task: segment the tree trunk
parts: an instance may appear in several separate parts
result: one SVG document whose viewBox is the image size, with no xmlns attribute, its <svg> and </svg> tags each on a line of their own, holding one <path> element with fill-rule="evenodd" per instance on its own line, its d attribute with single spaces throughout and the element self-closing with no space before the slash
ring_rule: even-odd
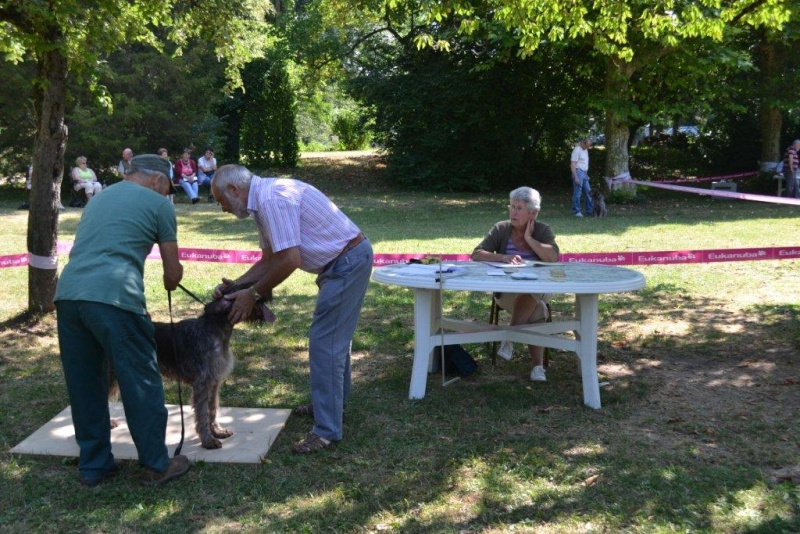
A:
<svg viewBox="0 0 800 534">
<path fill-rule="evenodd" d="M 37 131 L 34 143 L 33 154 L 32 184 L 28 224 L 27 243 L 30 256 L 28 297 L 30 313 L 39 314 L 54 310 L 53 300 L 57 279 L 57 245 L 60 192 L 64 169 L 64 157 L 67 139 L 67 128 L 64 122 L 66 98 L 66 79 L 68 71 L 68 60 L 57 45 L 54 49 L 42 53 L 37 64 L 38 82 L 35 86 L 35 105 L 37 117 Z M 58 36 L 48 35 L 54 43 L 62 42 L 60 33 L 57 29 Z"/>
<path fill-rule="evenodd" d="M 611 190 L 615 188 L 610 179 L 629 174 L 629 160 L 628 141 L 630 134 L 628 126 L 628 114 L 626 110 L 630 104 L 629 93 L 630 79 L 633 73 L 633 68 L 622 60 L 617 58 L 611 58 L 608 63 L 606 72 L 605 97 L 607 104 L 605 124 L 606 159 L 605 172 L 605 178 Z"/>
<path fill-rule="evenodd" d="M 781 110 L 775 102 L 778 95 L 775 81 L 780 68 L 780 56 L 776 52 L 775 45 L 762 37 L 757 47 L 756 53 L 759 70 L 760 97 L 759 114 L 759 128 L 761 136 L 760 165 L 762 171 L 772 171 L 781 159 L 782 153 L 780 143 L 782 120 Z"/>
</svg>

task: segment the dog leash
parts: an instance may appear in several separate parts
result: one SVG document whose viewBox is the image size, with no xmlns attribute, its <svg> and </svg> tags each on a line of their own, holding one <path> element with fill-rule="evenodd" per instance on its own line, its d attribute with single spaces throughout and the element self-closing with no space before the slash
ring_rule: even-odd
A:
<svg viewBox="0 0 800 534">
<path fill-rule="evenodd" d="M 179 283 L 177 286 L 196 301 L 202 305 L 205 306 L 205 304 L 202 300 L 189 290 Z"/>
<path fill-rule="evenodd" d="M 182 449 L 184 441 L 185 433 L 184 415 L 182 399 L 181 379 L 179 375 L 177 382 L 178 382 L 178 392 L 181 421 L 181 435 L 179 443 L 176 448 L 173 456 L 175 457 L 179 455 Z M 171 295 L 172 291 L 168 290 L 168 302 L 170 321 L 170 331 L 173 351 L 177 360 L 177 348 L 174 331 L 174 324 L 172 310 L 172 304 Z M 199 301 L 199 299 L 178 283 L 178 286 Z"/>
</svg>

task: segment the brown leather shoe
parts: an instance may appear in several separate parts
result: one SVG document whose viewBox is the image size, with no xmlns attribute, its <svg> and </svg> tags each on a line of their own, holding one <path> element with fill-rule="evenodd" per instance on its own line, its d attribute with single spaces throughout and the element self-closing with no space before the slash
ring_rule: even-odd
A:
<svg viewBox="0 0 800 534">
<path fill-rule="evenodd" d="M 170 481 L 178 478 L 185 474 L 190 469 L 191 464 L 188 458 L 184 455 L 179 455 L 172 458 L 166 471 L 159 473 L 149 468 L 145 468 L 144 483 L 150 486 L 155 486 L 162 485 Z"/>
</svg>

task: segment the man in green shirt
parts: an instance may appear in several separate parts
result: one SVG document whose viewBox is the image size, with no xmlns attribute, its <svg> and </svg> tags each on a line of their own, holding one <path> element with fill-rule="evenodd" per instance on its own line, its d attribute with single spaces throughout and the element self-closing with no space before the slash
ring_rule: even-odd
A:
<svg viewBox="0 0 800 534">
<path fill-rule="evenodd" d="M 154 244 L 158 244 L 162 258 L 164 288 L 174 290 L 182 278 L 183 270 L 178 258 L 177 225 L 174 207 L 166 197 L 170 189 L 168 161 L 156 155 L 135 156 L 131 161 L 132 171 L 123 181 L 109 187 L 87 206 L 78 225 L 73 249 L 58 282 L 55 297 L 60 352 L 71 406 L 76 439 L 80 449 L 79 468 L 82 485 L 95 486 L 117 471 L 110 443 L 110 417 L 108 407 L 109 361 L 114 367 L 129 429 L 138 453 L 139 463 L 145 467 L 147 484 L 160 484 L 181 476 L 191 467 L 184 455 L 169 459 L 165 441 L 167 415 L 162 382 L 158 367 L 153 325 L 147 313 L 144 291 L 144 261 Z"/>
</svg>

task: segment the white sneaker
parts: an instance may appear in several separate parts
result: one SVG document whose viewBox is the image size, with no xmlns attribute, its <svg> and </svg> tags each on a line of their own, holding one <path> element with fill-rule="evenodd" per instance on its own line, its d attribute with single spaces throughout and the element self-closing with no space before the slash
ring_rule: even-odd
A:
<svg viewBox="0 0 800 534">
<path fill-rule="evenodd" d="M 510 361 L 513 357 L 513 343 L 508 341 L 503 341 L 500 346 L 497 352 L 498 356 L 502 358 L 507 361 Z"/>
<path fill-rule="evenodd" d="M 583 217 L 583 214 L 579 212 L 574 214 L 575 217 Z"/>
<path fill-rule="evenodd" d="M 533 381 L 542 382 L 546 382 L 546 375 L 543 366 L 535 366 L 532 370 L 529 378 Z"/>
</svg>

